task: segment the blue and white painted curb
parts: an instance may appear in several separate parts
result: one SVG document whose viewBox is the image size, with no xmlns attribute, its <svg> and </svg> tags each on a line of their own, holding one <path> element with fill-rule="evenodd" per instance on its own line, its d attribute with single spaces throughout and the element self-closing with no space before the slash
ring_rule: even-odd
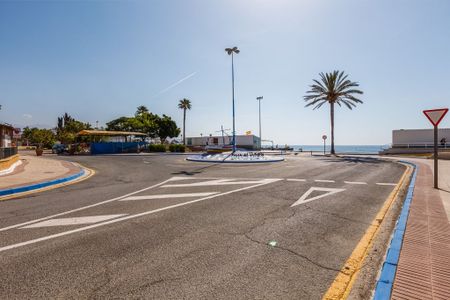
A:
<svg viewBox="0 0 450 300">
<path fill-rule="evenodd" d="M 0 176 L 6 175 L 11 173 L 14 172 L 15 168 L 21 165 L 22 163 L 22 162 L 19 158 L 19 160 L 11 165 L 8 169 L 0 170 Z"/>
<path fill-rule="evenodd" d="M 373 300 L 381 300 L 390 299 L 400 254 L 407 222 L 411 202 L 413 197 L 417 173 L 419 167 L 412 163 L 404 161 L 400 161 L 400 162 L 411 165 L 414 169 L 412 178 L 408 190 L 400 215 L 397 221 L 393 236 L 389 247 L 387 253 L 385 261 L 384 261 L 380 276 L 377 282 L 374 293 Z"/>
<path fill-rule="evenodd" d="M 55 185 L 72 181 L 81 177 L 86 174 L 86 173 L 85 169 L 82 169 L 79 173 L 65 177 L 52 180 L 30 185 L 17 187 L 18 188 L 13 188 L 0 190 L 0 197 L 3 196 L 7 196 L 15 194 L 20 193 L 36 190 Z"/>
</svg>

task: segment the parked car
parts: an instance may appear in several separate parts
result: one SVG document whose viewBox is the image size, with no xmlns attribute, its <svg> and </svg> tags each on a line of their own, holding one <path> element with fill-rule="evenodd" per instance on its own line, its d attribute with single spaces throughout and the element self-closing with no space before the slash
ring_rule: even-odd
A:
<svg viewBox="0 0 450 300">
<path fill-rule="evenodd" d="M 65 152 L 67 152 L 67 146 L 63 144 L 54 144 L 52 148 L 52 153 L 55 154 L 61 154 Z"/>
</svg>

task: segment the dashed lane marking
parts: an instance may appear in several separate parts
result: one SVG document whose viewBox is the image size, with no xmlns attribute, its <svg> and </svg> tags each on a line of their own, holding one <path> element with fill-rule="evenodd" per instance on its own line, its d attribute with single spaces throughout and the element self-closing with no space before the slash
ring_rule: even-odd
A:
<svg viewBox="0 0 450 300">
<path fill-rule="evenodd" d="M 287 181 L 298 182 L 306 182 L 306 179 L 286 179 Z"/>
<path fill-rule="evenodd" d="M 144 216 L 163 211 L 187 205 L 230 194 L 254 188 L 276 182 L 282 179 L 267 179 L 262 182 L 258 184 L 249 186 L 234 190 L 226 192 L 205 197 L 198 199 L 177 204 L 132 215 L 129 215 L 99 223 L 94 224 L 79 228 L 35 239 L 23 242 L 2 247 L 0 247 L 0 252 L 6 251 L 28 245 L 56 238 L 91 229 L 106 225 L 128 220 Z"/>
<path fill-rule="evenodd" d="M 301 196 L 296 202 L 291 205 L 291 207 L 301 204 L 316 200 L 330 195 L 345 191 L 345 189 L 333 188 L 313 187 L 311 187 L 308 191 Z M 308 199 L 308 195 L 309 196 L 316 191 L 323 192 L 327 192 L 325 193 Z"/>
<path fill-rule="evenodd" d="M 220 192 L 205 192 L 203 193 L 190 193 L 170 194 L 162 194 L 154 195 L 134 196 L 129 197 L 119 200 L 120 201 L 143 200 L 161 199 L 176 198 L 199 197 L 203 197 L 213 195 L 218 193 Z"/>
<path fill-rule="evenodd" d="M 127 214 L 115 214 L 113 215 L 102 215 L 94 216 L 80 217 L 68 218 L 52 219 L 22 227 L 18 229 L 36 228 L 45 227 L 59 226 L 80 225 L 98 223 L 100 222 L 125 216 Z"/>
<path fill-rule="evenodd" d="M 376 185 L 385 186 L 395 186 L 398 184 L 394 183 L 376 183 Z"/>
<path fill-rule="evenodd" d="M 348 181 L 344 181 L 344 183 L 349 184 L 360 185 L 364 185 L 368 184 L 366 182 L 362 182 Z"/>
<path fill-rule="evenodd" d="M 332 180 L 322 180 L 318 179 L 313 181 L 316 181 L 314 182 L 329 183 L 333 183 L 336 181 Z"/>
</svg>

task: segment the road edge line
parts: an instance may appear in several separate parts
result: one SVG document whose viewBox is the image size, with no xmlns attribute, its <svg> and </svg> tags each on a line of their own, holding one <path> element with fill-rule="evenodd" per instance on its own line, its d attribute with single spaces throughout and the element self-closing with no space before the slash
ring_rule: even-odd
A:
<svg viewBox="0 0 450 300">
<path fill-rule="evenodd" d="M 14 199 L 20 197 L 51 190 L 59 188 L 64 186 L 68 186 L 74 184 L 84 181 L 95 175 L 95 170 L 86 167 L 78 163 L 70 162 L 74 165 L 78 166 L 81 170 L 81 171 L 73 175 L 68 176 L 59 178 L 30 185 L 14 188 L 1 190 L 0 192 L 7 192 L 9 193 L 0 196 L 0 201 L 4 201 Z"/>
<path fill-rule="evenodd" d="M 390 241 L 382 267 L 374 290 L 372 300 L 387 299 L 391 297 L 392 290 L 401 250 L 403 242 L 403 239 L 409 214 L 411 202 L 414 194 L 415 184 L 419 168 L 416 164 L 405 161 L 399 161 L 402 163 L 411 165 L 413 169 L 413 174 L 408 189 L 408 191 L 399 216 L 397 219 L 395 229 Z"/>
<path fill-rule="evenodd" d="M 382 222 L 396 199 L 400 190 L 408 180 L 405 180 L 412 175 L 413 168 L 409 165 L 406 165 L 406 169 L 395 188 L 390 194 L 364 234 L 334 280 L 323 297 L 322 300 L 341 299 L 346 299 L 349 294 L 358 275 L 360 268 L 368 253 L 373 241 L 377 235 Z"/>
</svg>

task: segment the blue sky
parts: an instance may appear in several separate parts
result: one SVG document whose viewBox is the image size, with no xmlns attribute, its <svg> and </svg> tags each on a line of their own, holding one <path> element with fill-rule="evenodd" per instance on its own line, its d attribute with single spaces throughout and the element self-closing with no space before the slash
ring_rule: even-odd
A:
<svg viewBox="0 0 450 300">
<path fill-rule="evenodd" d="M 154 113 L 171 115 L 181 126 L 182 112 L 177 109 L 178 100 L 185 97 L 191 99 L 193 106 L 187 118 L 187 136 L 214 133 L 222 125 L 231 129 L 231 61 L 224 51 L 225 47 L 238 46 L 242 52 L 235 58 L 237 132 L 242 133 L 248 130 L 258 133 L 258 104 L 255 97 L 262 95 L 263 137 L 279 144 L 320 144 L 322 134 L 329 134 L 329 112 L 326 106 L 316 111 L 305 107 L 302 98 L 312 81 L 321 71 L 345 70 L 364 92 L 364 103 L 352 111 L 340 107 L 336 113 L 336 144 L 385 144 L 391 142 L 391 130 L 402 128 L 426 128 L 430 125 L 420 111 L 424 109 L 448 107 L 450 103 L 450 1 L 386 0 L 371 1 L 359 0 L 324 1 L 278 0 L 191 0 L 150 1 L 58 1 L 0 2 L 0 103 L 3 107 L 0 113 L 0 120 L 19 125 L 36 125 L 54 127 L 58 116 L 66 112 L 83 121 L 103 124 L 116 117 L 133 114 L 138 105 L 146 105 Z M 442 127 L 450 127 L 450 115 L 442 123 Z"/>
</svg>

